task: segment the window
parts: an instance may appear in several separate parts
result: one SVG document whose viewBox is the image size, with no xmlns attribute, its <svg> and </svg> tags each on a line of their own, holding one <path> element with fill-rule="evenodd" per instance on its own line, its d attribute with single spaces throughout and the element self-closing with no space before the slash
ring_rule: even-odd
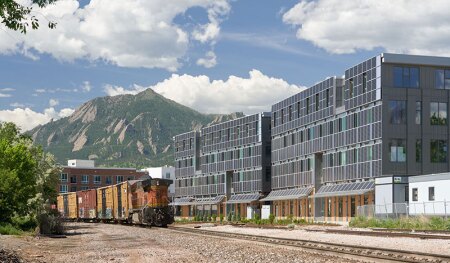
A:
<svg viewBox="0 0 450 263">
<path fill-rule="evenodd" d="M 60 181 L 63 182 L 67 182 L 68 178 L 68 177 L 67 173 L 64 173 L 60 174 Z"/>
<path fill-rule="evenodd" d="M 412 191 L 412 200 L 414 201 L 418 201 L 418 190 L 417 188 L 413 188 Z"/>
<path fill-rule="evenodd" d="M 406 124 L 407 119 L 406 116 L 406 101 L 400 100 L 402 101 L 389 101 L 389 108 L 388 112 L 391 124 Z"/>
<path fill-rule="evenodd" d="M 231 138 L 231 128 L 228 128 L 227 131 L 227 140 L 229 141 Z M 274 117 L 275 119 L 276 115 L 274 112 Z"/>
<path fill-rule="evenodd" d="M 447 103 L 434 102 L 430 102 L 430 124 L 433 125 L 446 125 L 447 121 Z"/>
<path fill-rule="evenodd" d="M 273 112 L 273 127 L 276 127 L 277 123 L 276 124 L 277 113 L 275 112 Z"/>
<path fill-rule="evenodd" d="M 89 189 L 88 186 L 81 186 L 81 191 L 84 191 Z"/>
<path fill-rule="evenodd" d="M 345 165 L 346 163 L 346 152 L 339 152 L 338 155 L 338 161 L 339 165 Z"/>
<path fill-rule="evenodd" d="M 435 75 L 435 88 L 438 89 L 450 89 L 450 70 L 436 70 Z"/>
<path fill-rule="evenodd" d="M 404 189 L 405 195 L 405 202 L 409 202 L 409 186 L 405 186 L 405 191 Z"/>
<path fill-rule="evenodd" d="M 175 145 L 175 151 L 178 152 L 179 150 L 179 142 L 176 142 Z"/>
<path fill-rule="evenodd" d="M 101 176 L 95 176 L 94 179 L 94 184 L 100 184 L 101 182 Z"/>
<path fill-rule="evenodd" d="M 82 183 L 84 184 L 88 184 L 89 182 L 89 176 L 87 175 L 82 175 Z"/>
<path fill-rule="evenodd" d="M 389 142 L 389 147 L 390 161 L 393 162 L 405 162 L 406 160 L 406 145 L 405 140 L 399 139 L 391 139 Z"/>
<path fill-rule="evenodd" d="M 306 114 L 309 114 L 310 112 L 310 98 L 306 98 Z"/>
<path fill-rule="evenodd" d="M 358 161 L 358 153 L 359 153 L 358 149 L 353 149 L 353 163 L 357 163 Z"/>
<path fill-rule="evenodd" d="M 365 93 L 367 89 L 367 73 L 363 73 L 363 79 L 362 88 L 362 92 Z"/>
<path fill-rule="evenodd" d="M 445 163 L 447 160 L 447 141 L 445 140 L 431 140 L 430 143 L 430 161 L 433 163 Z"/>
<path fill-rule="evenodd" d="M 71 192 L 76 192 L 77 191 L 77 187 L 75 186 L 71 186 L 70 191 Z"/>
<path fill-rule="evenodd" d="M 422 141 L 421 139 L 417 139 L 416 142 L 416 146 L 415 144 L 416 150 L 416 162 L 421 162 L 422 160 Z"/>
<path fill-rule="evenodd" d="M 240 128 L 238 125 L 235 129 L 235 139 L 236 139 L 240 138 Z"/>
<path fill-rule="evenodd" d="M 193 138 L 190 138 L 189 149 L 192 149 L 193 147 Z"/>
<path fill-rule="evenodd" d="M 282 109 L 281 112 L 281 124 L 284 124 L 284 109 Z"/>
<path fill-rule="evenodd" d="M 283 147 L 287 147 L 287 136 L 283 136 Z"/>
<path fill-rule="evenodd" d="M 333 167 L 334 165 L 334 154 L 330 154 L 329 157 L 329 167 Z"/>
<path fill-rule="evenodd" d="M 70 179 L 70 183 L 76 183 L 77 181 L 77 177 L 75 176 L 71 176 Z"/>
<path fill-rule="evenodd" d="M 329 89 L 326 90 L 326 96 L 325 94 L 326 98 L 326 107 L 329 107 L 330 105 L 329 101 L 330 103 L 330 98 Z"/>
<path fill-rule="evenodd" d="M 297 118 L 301 117 L 300 116 L 300 102 L 297 102 Z"/>
<path fill-rule="evenodd" d="M 368 151 L 367 149 L 368 153 L 368 161 L 373 160 L 373 146 L 368 146 Z"/>
<path fill-rule="evenodd" d="M 419 86 L 419 69 L 414 67 L 394 67 L 394 85 L 395 87 L 406 88 L 418 88 Z"/>
<path fill-rule="evenodd" d="M 324 125 L 319 125 L 319 137 L 322 137 L 323 135 L 323 127 L 322 126 Z"/>
<path fill-rule="evenodd" d="M 291 121 L 292 119 L 292 106 L 289 106 L 288 111 L 288 121 Z"/>
<path fill-rule="evenodd" d="M 124 179 L 124 177 L 122 176 L 116 176 L 116 183 L 122 183 Z"/>
<path fill-rule="evenodd" d="M 352 98 L 354 95 L 354 84 L 353 79 L 350 79 L 349 82 L 349 98 Z"/>
<path fill-rule="evenodd" d="M 106 179 L 106 184 L 112 184 L 112 178 L 109 176 L 107 176 Z"/>
<path fill-rule="evenodd" d="M 333 126 L 333 122 L 332 120 L 329 124 L 329 133 L 331 136 L 334 132 L 333 130 L 334 124 Z"/>
<path fill-rule="evenodd" d="M 353 116 L 353 127 L 356 128 L 359 126 L 358 115 L 358 113 L 355 113 Z"/>
<path fill-rule="evenodd" d="M 319 109 L 319 94 L 316 94 L 315 97 L 315 111 L 318 111 Z"/>
<path fill-rule="evenodd" d="M 60 185 L 60 187 L 59 192 L 62 193 L 67 193 L 68 191 L 68 186 L 66 185 Z"/>
<path fill-rule="evenodd" d="M 429 187 L 428 190 L 428 197 L 429 201 L 435 201 L 435 188 L 433 187 Z"/>
<path fill-rule="evenodd" d="M 292 133 L 291 136 L 291 145 L 295 145 L 296 141 L 295 143 L 295 133 Z"/>
<path fill-rule="evenodd" d="M 419 125 L 421 124 L 422 109 L 422 105 L 421 101 L 416 101 L 416 108 L 415 123 Z"/>
<path fill-rule="evenodd" d="M 249 124 L 246 124 L 246 136 L 249 136 Z"/>
<path fill-rule="evenodd" d="M 241 171 L 239 173 L 239 182 L 243 182 L 244 180 L 244 173 L 245 172 Z"/>
</svg>

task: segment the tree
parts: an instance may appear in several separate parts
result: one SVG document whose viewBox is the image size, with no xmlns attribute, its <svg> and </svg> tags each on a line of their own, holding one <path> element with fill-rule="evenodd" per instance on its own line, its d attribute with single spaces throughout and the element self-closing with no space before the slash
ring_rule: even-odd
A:
<svg viewBox="0 0 450 263">
<path fill-rule="evenodd" d="M 0 122 L 0 223 L 14 223 L 14 218 L 29 218 L 31 221 L 39 223 L 41 216 L 50 212 L 50 205 L 56 202 L 58 178 L 60 168 L 55 165 L 55 161 L 52 155 L 43 151 L 42 147 L 33 145 L 32 137 L 20 133 L 20 129 L 14 123 L 4 123 Z"/>
<path fill-rule="evenodd" d="M 15 0 L 0 0 L 0 17 L 2 20 L 1 22 L 8 28 L 12 30 L 19 31 L 25 34 L 30 26 L 33 30 L 39 28 L 39 21 L 33 13 L 33 7 L 29 6 L 25 6 L 16 2 Z M 58 0 L 32 0 L 32 3 L 40 7 L 43 7 L 49 4 L 56 2 Z M 52 21 L 48 21 L 48 27 L 52 29 L 56 27 L 56 23 Z"/>
</svg>

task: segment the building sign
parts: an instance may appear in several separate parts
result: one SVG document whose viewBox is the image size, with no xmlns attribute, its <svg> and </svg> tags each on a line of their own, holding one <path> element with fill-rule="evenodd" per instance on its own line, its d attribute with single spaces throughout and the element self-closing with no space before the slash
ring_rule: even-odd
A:
<svg viewBox="0 0 450 263">
<path fill-rule="evenodd" d="M 261 219 L 269 219 L 270 213 L 270 205 L 262 205 L 261 214 Z"/>
<path fill-rule="evenodd" d="M 402 182 L 402 178 L 400 177 L 394 177 L 393 179 L 394 183 L 401 183 Z"/>
</svg>

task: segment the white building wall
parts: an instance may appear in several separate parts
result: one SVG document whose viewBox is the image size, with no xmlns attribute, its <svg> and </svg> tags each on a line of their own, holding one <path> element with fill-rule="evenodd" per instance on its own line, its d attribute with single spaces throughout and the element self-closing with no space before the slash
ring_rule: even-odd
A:
<svg viewBox="0 0 450 263">
<path fill-rule="evenodd" d="M 89 160 L 71 159 L 73 160 L 68 160 L 68 166 L 71 167 L 88 168 L 94 168 L 95 166 L 95 161 L 93 160 Z"/>
<path fill-rule="evenodd" d="M 409 211 L 410 215 L 417 215 L 421 214 L 434 215 L 439 215 L 450 214 L 450 175 L 449 178 L 444 180 L 435 180 L 420 182 L 410 182 L 409 187 Z M 429 187 L 434 187 L 435 200 L 430 202 L 429 198 Z M 413 189 L 418 189 L 418 197 L 417 201 L 413 201 Z"/>
<path fill-rule="evenodd" d="M 143 170 L 148 172 L 150 177 L 155 178 L 170 179 L 174 182 L 169 186 L 169 193 L 172 195 L 176 194 L 175 193 L 175 167 L 171 166 L 165 166 L 161 167 L 152 167 L 143 169 Z"/>
</svg>

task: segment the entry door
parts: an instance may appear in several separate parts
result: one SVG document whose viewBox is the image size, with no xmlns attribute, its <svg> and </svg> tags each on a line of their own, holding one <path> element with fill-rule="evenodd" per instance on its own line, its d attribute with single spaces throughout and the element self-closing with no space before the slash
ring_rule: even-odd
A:
<svg viewBox="0 0 450 263">
<path fill-rule="evenodd" d="M 64 195 L 63 198 L 64 214 L 65 217 L 68 217 L 69 215 L 68 197 L 68 195 Z"/>
<path fill-rule="evenodd" d="M 106 218 L 106 189 L 102 189 L 101 192 L 102 190 L 102 217 L 105 218 Z"/>
</svg>

